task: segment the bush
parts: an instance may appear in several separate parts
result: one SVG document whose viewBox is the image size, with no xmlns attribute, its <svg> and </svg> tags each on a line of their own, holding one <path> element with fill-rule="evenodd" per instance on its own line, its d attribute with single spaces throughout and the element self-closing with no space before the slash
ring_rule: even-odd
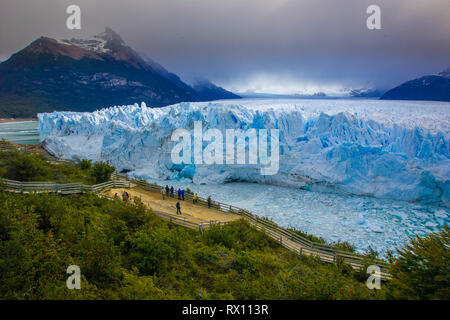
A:
<svg viewBox="0 0 450 320">
<path fill-rule="evenodd" d="M 450 299 L 450 274 L 449 270 L 450 262 L 450 228 L 445 225 L 443 229 L 438 233 L 430 234 L 424 237 L 411 238 L 410 243 L 406 245 L 403 249 L 397 249 L 399 256 L 392 259 L 393 263 L 390 271 L 393 278 L 390 284 L 391 294 L 392 298 L 403 299 Z"/>
<path fill-rule="evenodd" d="M 80 168 L 84 170 L 89 169 L 90 169 L 92 164 L 92 160 L 84 159 L 83 159 L 78 163 L 80 164 L 78 164 Z"/>
<path fill-rule="evenodd" d="M 47 175 L 48 171 L 44 157 L 40 154 L 30 153 L 22 153 L 15 151 L 7 153 L 11 156 L 8 157 L 6 175 L 11 179 L 22 181 L 31 181 L 35 179 L 43 179 Z"/>
<path fill-rule="evenodd" d="M 90 167 L 90 160 L 83 160 L 78 164 L 70 162 L 59 162 L 51 161 L 41 153 L 37 152 L 11 150 L 13 151 L 0 151 L 0 177 L 21 181 L 51 181 L 61 183 L 81 182 L 87 184 L 92 184 L 94 179 Z"/>
<path fill-rule="evenodd" d="M 110 180 L 111 179 L 111 175 L 115 170 L 115 168 L 107 163 L 103 162 L 99 161 L 101 162 L 96 162 L 93 166 L 92 171 L 92 175 L 95 179 L 95 183 L 102 183 Z"/>
</svg>

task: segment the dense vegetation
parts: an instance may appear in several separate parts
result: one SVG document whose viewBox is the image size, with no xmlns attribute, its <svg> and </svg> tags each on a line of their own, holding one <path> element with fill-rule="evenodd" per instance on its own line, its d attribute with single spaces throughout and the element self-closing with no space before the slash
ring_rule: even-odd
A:
<svg viewBox="0 0 450 320">
<path fill-rule="evenodd" d="M 92 184 L 101 183 L 110 180 L 111 175 L 115 170 L 113 166 L 103 162 L 96 162 L 93 166 L 89 160 L 83 160 L 77 164 L 70 162 L 53 162 L 46 157 L 42 153 L 28 152 L 22 152 L 15 150 L 4 152 L 0 152 L 0 177 L 20 181 L 52 181 L 62 183 L 81 182 L 87 184 Z"/>
<path fill-rule="evenodd" d="M 296 299 L 301 298 L 324 299 L 382 298 L 382 292 L 368 290 L 363 282 L 358 282 L 349 267 L 324 264 L 312 258 L 301 258 L 281 247 L 260 232 L 253 230 L 244 220 L 222 227 L 216 227 L 203 234 L 160 220 L 137 201 L 128 205 L 119 200 L 112 201 L 88 194 L 65 197 L 45 194 L 19 195 L 0 192 L 0 298 L 5 299 L 103 299 L 177 299 Z M 82 273 L 82 290 L 67 290 L 65 269 L 72 264 L 80 266 Z"/>
<path fill-rule="evenodd" d="M 382 284 L 382 290 L 369 290 L 365 283 L 368 276 L 365 272 L 357 273 L 346 264 L 326 264 L 315 258 L 295 255 L 242 220 L 223 226 L 216 226 L 202 233 L 169 223 L 157 217 L 137 199 L 127 203 L 117 200 L 109 200 L 90 193 L 80 195 L 64 196 L 48 194 L 32 194 L 22 195 L 3 192 L 0 186 L 0 299 L 385 299 L 446 299 L 450 298 L 449 259 L 449 228 L 445 227 L 440 234 L 432 234 L 423 238 L 412 239 L 410 245 L 400 250 L 398 257 L 391 257 L 393 281 Z M 78 179 L 97 180 L 112 169 L 105 164 L 103 169 L 97 169 L 88 161 L 82 161 L 78 164 L 55 164 L 38 155 L 0 152 L 1 174 L 10 175 L 16 179 L 71 181 Z M 82 275 L 81 290 L 69 290 L 66 286 L 68 265 L 79 265 Z"/>
<path fill-rule="evenodd" d="M 392 265 L 391 272 L 393 276 L 391 283 L 391 289 L 390 296 L 403 299 L 450 299 L 450 228 L 445 226 L 439 233 L 430 234 L 425 237 L 418 237 L 412 238 L 409 244 L 398 250 L 399 254 L 398 258 L 391 258 Z"/>
</svg>

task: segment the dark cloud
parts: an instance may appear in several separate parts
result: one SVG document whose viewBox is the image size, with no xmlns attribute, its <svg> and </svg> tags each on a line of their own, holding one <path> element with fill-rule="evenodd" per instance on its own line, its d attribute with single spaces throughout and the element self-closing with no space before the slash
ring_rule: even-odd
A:
<svg viewBox="0 0 450 320">
<path fill-rule="evenodd" d="M 0 57 L 7 57 L 41 35 L 63 38 L 88 36 L 98 33 L 107 25 L 117 31 L 129 45 L 159 62 L 171 71 L 181 74 L 186 80 L 195 76 L 204 76 L 228 88 L 240 91 L 251 90 L 289 92 L 323 89 L 336 90 L 348 86 L 374 86 L 385 88 L 424 74 L 436 73 L 450 65 L 450 2 L 446 0 L 369 0 L 303 0 L 126 0 L 79 0 L 75 1 L 55 0 L 2 0 L 0 4 Z M 70 31 L 65 28 L 66 9 L 69 4 L 78 4 L 82 10 L 82 31 Z M 366 8 L 371 4 L 380 5 L 382 12 L 382 30 L 371 31 L 366 28 Z"/>
</svg>

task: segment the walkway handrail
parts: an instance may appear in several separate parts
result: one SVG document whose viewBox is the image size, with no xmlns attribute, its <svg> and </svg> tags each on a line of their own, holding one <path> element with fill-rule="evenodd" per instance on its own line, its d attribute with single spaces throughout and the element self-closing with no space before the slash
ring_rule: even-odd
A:
<svg viewBox="0 0 450 320">
<path fill-rule="evenodd" d="M 201 231 L 205 230 L 215 225 L 222 225 L 227 224 L 224 222 L 211 221 L 209 222 L 201 222 L 199 223 L 191 221 L 183 217 L 178 217 L 165 213 L 158 211 L 153 210 L 154 213 L 161 218 L 162 218 L 169 221 L 189 228 L 194 229 Z"/>
<path fill-rule="evenodd" d="M 46 192 L 52 192 L 64 194 L 72 194 L 83 193 L 87 191 L 91 191 L 97 193 L 105 189 L 118 187 L 129 188 L 130 186 L 130 181 L 119 179 L 114 179 L 107 182 L 94 185 L 86 185 L 82 183 L 66 183 L 44 182 L 24 182 L 0 178 L 0 185 L 7 191 L 19 193 Z"/>
</svg>

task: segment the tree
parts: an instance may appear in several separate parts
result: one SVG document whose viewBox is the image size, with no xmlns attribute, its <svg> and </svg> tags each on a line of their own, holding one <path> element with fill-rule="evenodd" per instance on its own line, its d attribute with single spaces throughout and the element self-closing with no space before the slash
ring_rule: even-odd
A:
<svg viewBox="0 0 450 320">
<path fill-rule="evenodd" d="M 82 159 L 79 163 L 79 167 L 84 170 L 89 169 L 90 169 L 92 164 L 92 160 L 84 159 Z"/>
<path fill-rule="evenodd" d="M 96 162 L 93 167 L 92 170 L 92 175 L 95 179 L 96 184 L 97 183 L 102 183 L 110 180 L 111 179 L 111 175 L 115 170 L 114 166 L 112 166 L 105 162 Z"/>
<path fill-rule="evenodd" d="M 30 181 L 44 177 L 46 175 L 47 171 L 45 160 L 42 155 L 38 154 L 30 153 L 22 153 L 15 151 L 10 154 L 11 155 L 8 161 L 8 167 L 7 174 L 9 178 L 14 179 L 21 181 Z"/>
<path fill-rule="evenodd" d="M 450 262 L 450 228 L 445 226 L 439 233 L 433 233 L 423 237 L 411 238 L 410 243 L 406 245 L 403 249 L 397 249 L 399 256 L 392 259 L 394 263 L 391 268 L 391 273 L 393 278 L 390 284 L 391 293 L 393 298 L 404 299 L 450 299 L 450 274 L 449 270 Z"/>
</svg>

